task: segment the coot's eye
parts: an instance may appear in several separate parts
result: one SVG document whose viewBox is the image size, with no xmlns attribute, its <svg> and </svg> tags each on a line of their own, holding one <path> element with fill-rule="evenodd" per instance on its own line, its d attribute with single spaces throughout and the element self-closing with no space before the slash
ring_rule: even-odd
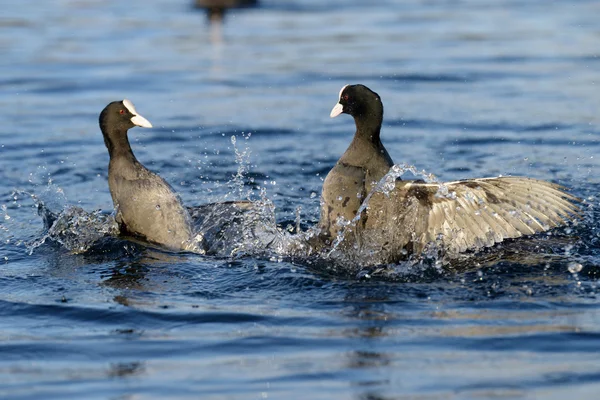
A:
<svg viewBox="0 0 600 400">
<path fill-rule="evenodd" d="M 126 113 L 125 112 L 125 110 L 124 109 L 120 109 L 119 113 L 122 114 Z"/>
<path fill-rule="evenodd" d="M 348 101 L 349 97 L 347 94 L 345 94 L 341 97 L 343 97 L 343 100 Z"/>
</svg>

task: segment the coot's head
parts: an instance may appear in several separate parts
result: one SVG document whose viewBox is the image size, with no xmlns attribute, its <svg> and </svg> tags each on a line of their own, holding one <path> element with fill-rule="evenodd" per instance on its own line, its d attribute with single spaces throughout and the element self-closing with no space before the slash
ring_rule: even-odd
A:
<svg viewBox="0 0 600 400">
<path fill-rule="evenodd" d="M 379 95 L 363 85 L 358 84 L 356 85 L 345 85 L 340 91 L 339 100 L 330 113 L 330 117 L 332 118 L 336 117 L 342 113 L 348 114 L 356 118 L 367 117 L 371 117 L 373 116 L 382 118 L 383 114 L 383 106 Z"/>
<path fill-rule="evenodd" d="M 153 127 L 151 123 L 137 112 L 132 102 L 127 99 L 120 101 L 115 101 L 108 104 L 100 114 L 99 121 L 103 132 L 126 131 L 135 126 L 149 128 Z"/>
</svg>

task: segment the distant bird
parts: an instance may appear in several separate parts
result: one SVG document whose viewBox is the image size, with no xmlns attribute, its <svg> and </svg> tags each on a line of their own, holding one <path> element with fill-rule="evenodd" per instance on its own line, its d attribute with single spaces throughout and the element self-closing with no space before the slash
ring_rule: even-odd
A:
<svg viewBox="0 0 600 400">
<path fill-rule="evenodd" d="M 116 213 L 115 217 L 122 234 L 139 238 L 175 251 L 182 250 L 199 251 L 198 244 L 193 241 L 191 227 L 191 217 L 172 187 L 163 179 L 143 166 L 133 154 L 127 135 L 129 129 L 135 126 L 151 128 L 151 123 L 139 114 L 131 101 L 126 99 L 108 104 L 100 114 L 99 123 L 110 158 L 108 174 L 108 182 Z"/>
<path fill-rule="evenodd" d="M 522 177 L 504 177 L 472 179 L 445 183 L 428 183 L 417 181 L 392 180 L 388 188 L 372 194 L 367 207 L 357 216 L 362 203 L 394 164 L 380 139 L 383 116 L 383 106 L 380 96 L 363 85 L 347 85 L 341 89 L 338 102 L 329 114 L 332 118 L 344 113 L 354 116 L 356 130 L 352 142 L 325 179 L 322 190 L 319 226 L 322 238 L 333 243 L 342 233 L 345 246 L 378 254 L 382 262 L 395 262 L 415 253 L 419 254 L 431 246 L 437 246 L 450 255 L 491 246 L 504 240 L 542 232 L 578 218 L 580 209 L 572 203 L 580 200 L 565 192 L 563 187 L 549 182 Z M 357 224 L 344 229 L 343 225 L 353 220 Z"/>
<path fill-rule="evenodd" d="M 198 8 L 206 9 L 208 18 L 211 21 L 222 21 L 226 10 L 233 8 L 238 8 L 255 6 L 258 4 L 258 0 L 195 0 L 195 7 Z"/>
</svg>

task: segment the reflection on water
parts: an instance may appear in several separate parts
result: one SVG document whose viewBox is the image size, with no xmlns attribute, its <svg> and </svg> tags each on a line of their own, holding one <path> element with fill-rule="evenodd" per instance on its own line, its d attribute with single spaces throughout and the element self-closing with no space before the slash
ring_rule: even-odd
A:
<svg viewBox="0 0 600 400">
<path fill-rule="evenodd" d="M 118 289 L 145 290 L 144 283 L 145 275 L 147 271 L 147 267 L 143 263 L 133 262 L 134 263 L 129 262 L 125 263 L 119 263 L 112 271 L 111 275 L 106 278 L 101 284 L 105 285 Z M 118 303 L 125 305 L 126 298 L 120 294 Z"/>
<path fill-rule="evenodd" d="M 126 363 L 120 363 L 110 364 L 110 366 L 107 374 L 109 378 L 127 378 L 133 376 L 139 375 L 144 373 L 145 369 L 145 363 L 141 362 L 128 362 Z"/>
<path fill-rule="evenodd" d="M 194 3 L 195 7 L 199 9 L 205 9 L 209 23 L 213 24 L 222 23 L 226 12 L 231 9 L 256 6 L 258 4 L 258 0 L 195 0 Z"/>
</svg>

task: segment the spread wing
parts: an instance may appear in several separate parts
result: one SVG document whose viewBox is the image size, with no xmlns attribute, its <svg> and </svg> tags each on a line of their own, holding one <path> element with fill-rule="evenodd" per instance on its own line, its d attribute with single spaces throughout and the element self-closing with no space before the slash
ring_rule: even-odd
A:
<svg viewBox="0 0 600 400">
<path fill-rule="evenodd" d="M 414 181 L 397 181 L 396 191 L 404 192 L 407 200 L 418 208 L 417 215 L 421 222 L 413 238 L 417 249 L 422 249 L 430 242 L 441 242 L 447 251 L 455 253 L 491 246 L 508 238 L 515 238 L 548 230 L 580 217 L 580 208 L 573 203 L 581 200 L 565 192 L 562 186 L 548 182 L 522 177 L 500 177 L 468 180 L 437 184 Z"/>
</svg>

